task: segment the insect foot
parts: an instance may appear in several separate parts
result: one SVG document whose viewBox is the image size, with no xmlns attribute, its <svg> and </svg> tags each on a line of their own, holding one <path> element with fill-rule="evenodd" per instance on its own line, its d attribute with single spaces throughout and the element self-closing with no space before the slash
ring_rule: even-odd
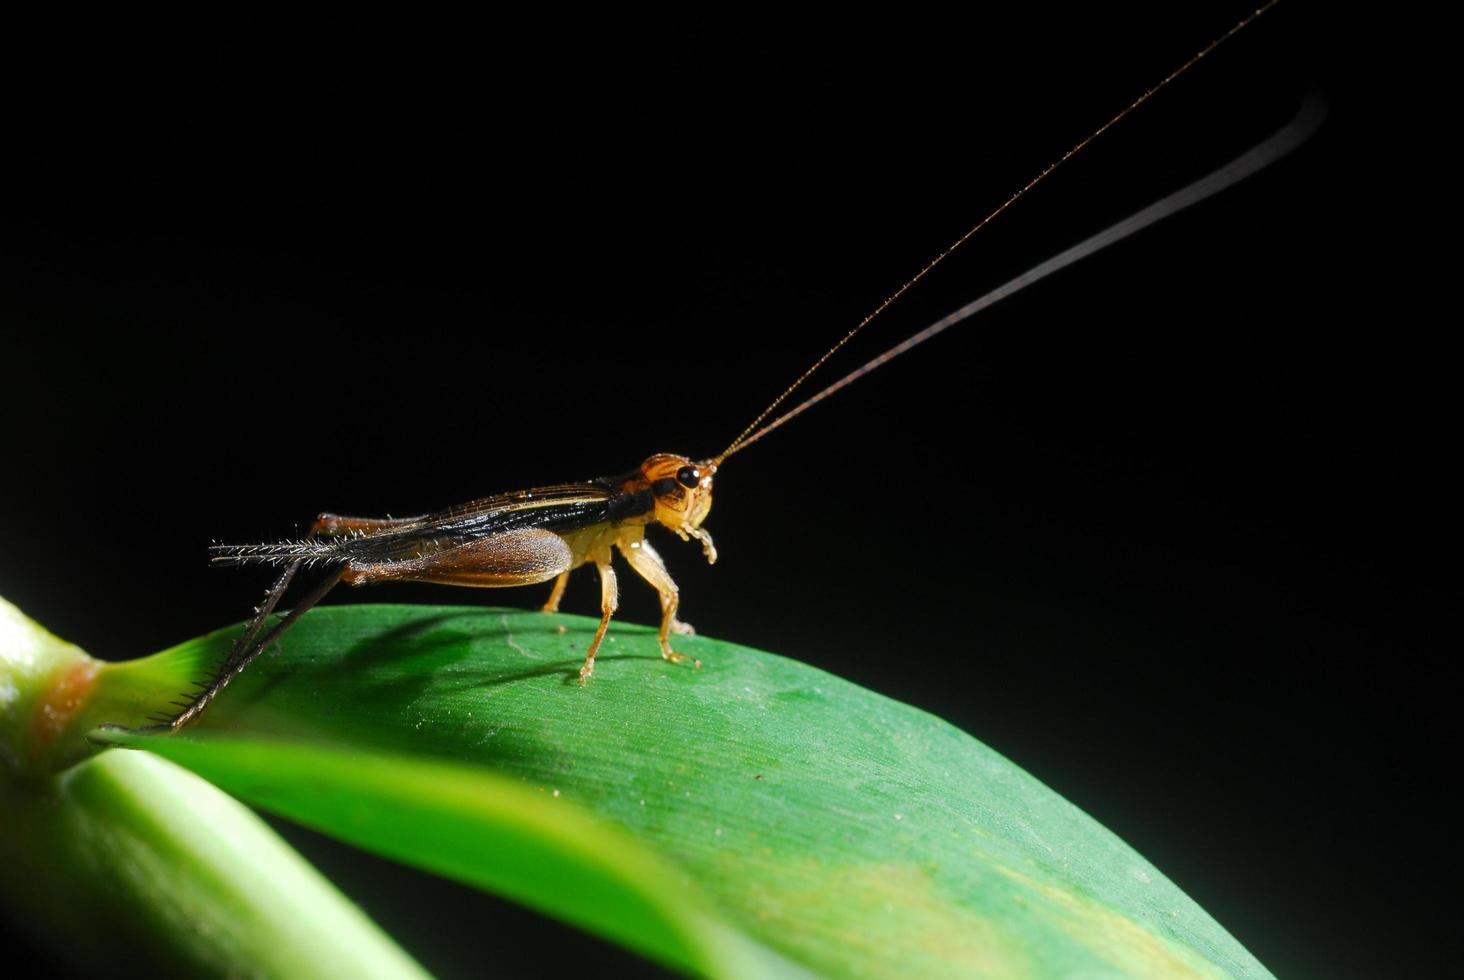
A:
<svg viewBox="0 0 1464 980">
<path fill-rule="evenodd" d="M 662 650 L 662 655 L 664 659 L 673 663 L 691 663 L 694 668 L 699 668 L 703 665 L 700 660 L 689 655 L 683 654 L 667 648 Z"/>
</svg>

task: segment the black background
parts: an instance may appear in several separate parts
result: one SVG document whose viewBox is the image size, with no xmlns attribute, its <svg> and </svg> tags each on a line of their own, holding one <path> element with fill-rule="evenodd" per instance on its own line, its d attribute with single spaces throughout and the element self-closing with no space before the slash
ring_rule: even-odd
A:
<svg viewBox="0 0 1464 980">
<path fill-rule="evenodd" d="M 837 337 L 1013 189 L 1246 12 L 1227 2 L 1174 10 L 979 12 L 976 21 L 776 23 L 401 21 L 309 16 L 34 24 L 4 37 L 3 229 L 0 233 L 0 593 L 58 633 L 109 659 L 143 654 L 242 617 L 264 581 L 204 567 L 206 543 L 288 537 L 319 511 L 408 514 L 511 488 L 621 472 L 656 450 L 712 455 Z M 1442 638 L 1431 626 L 1453 593 L 1428 565 L 1443 536 L 1445 441 L 1440 373 L 1406 284 L 1419 278 L 1404 220 L 1421 180 L 1406 79 L 1380 67 L 1368 26 L 1288 2 L 1074 160 L 871 326 L 830 378 L 1053 252 L 1232 158 L 1285 122 L 1310 84 L 1330 101 L 1328 124 L 1306 147 L 1247 183 L 1051 280 L 894 363 L 727 464 L 708 523 L 723 556 L 715 568 L 669 537 L 662 547 L 699 631 L 797 657 L 946 718 L 1007 755 L 1134 845 L 1281 976 L 1386 976 L 1422 962 L 1442 925 L 1424 897 L 1438 869 L 1427 785 L 1442 776 Z M 610 954 L 516 910 L 295 835 L 433 969 L 566 969 Z M 541 602 L 543 589 L 479 595 L 421 586 L 339 596 L 336 601 Z M 654 622 L 654 593 L 626 581 L 622 618 Z M 581 573 L 565 609 L 594 611 L 593 575 Z"/>
</svg>

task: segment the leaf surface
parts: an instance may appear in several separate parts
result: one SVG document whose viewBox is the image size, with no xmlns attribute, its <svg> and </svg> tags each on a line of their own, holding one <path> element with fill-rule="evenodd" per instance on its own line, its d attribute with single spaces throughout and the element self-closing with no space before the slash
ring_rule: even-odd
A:
<svg viewBox="0 0 1464 980">
<path fill-rule="evenodd" d="M 133 740 L 206 776 L 242 798 L 379 852 L 519 898 L 679 968 L 703 973 L 751 975 L 796 964 L 824 975 L 1266 977 L 1265 969 L 1163 875 L 1101 826 L 995 752 L 941 720 L 794 661 L 702 637 L 680 638 L 678 647 L 705 662 L 699 671 L 661 660 L 653 629 L 615 626 L 589 685 L 574 681 L 594 620 L 497 609 L 346 605 L 313 611 L 231 687 L 195 728 L 182 736 Z M 137 663 L 152 676 L 198 673 L 220 655 L 236 631 L 229 629 Z"/>
</svg>

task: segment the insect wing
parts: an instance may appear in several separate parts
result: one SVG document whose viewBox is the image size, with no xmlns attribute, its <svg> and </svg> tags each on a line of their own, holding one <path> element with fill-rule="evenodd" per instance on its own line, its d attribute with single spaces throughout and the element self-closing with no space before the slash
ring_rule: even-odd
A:
<svg viewBox="0 0 1464 980">
<path fill-rule="evenodd" d="M 484 498 L 419 518 L 409 523 L 340 542 L 338 552 L 345 557 L 379 561 L 421 555 L 509 531 L 533 528 L 564 533 L 605 521 L 612 516 L 612 505 L 619 495 L 612 487 L 592 483 L 558 485 L 512 492 Z"/>
</svg>

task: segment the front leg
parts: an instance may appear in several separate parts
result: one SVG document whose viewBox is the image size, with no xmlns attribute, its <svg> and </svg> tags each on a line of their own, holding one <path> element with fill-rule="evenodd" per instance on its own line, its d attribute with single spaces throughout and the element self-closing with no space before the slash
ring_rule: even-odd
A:
<svg viewBox="0 0 1464 980">
<path fill-rule="evenodd" d="M 633 569 L 657 590 L 661 601 L 662 617 L 659 633 L 659 640 L 663 658 L 672 662 L 690 662 L 698 668 L 702 662 L 690 656 L 672 650 L 669 640 L 670 632 L 691 633 L 693 628 L 676 620 L 676 613 L 679 606 L 679 590 L 657 552 L 644 540 L 619 541 L 617 546 Z"/>
</svg>

